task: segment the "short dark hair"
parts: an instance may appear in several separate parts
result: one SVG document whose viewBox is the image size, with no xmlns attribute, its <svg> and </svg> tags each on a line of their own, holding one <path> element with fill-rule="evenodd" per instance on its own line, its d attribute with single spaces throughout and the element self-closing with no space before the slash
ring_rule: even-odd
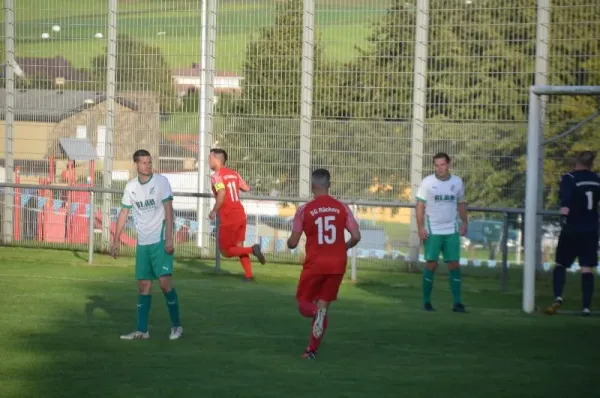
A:
<svg viewBox="0 0 600 398">
<path fill-rule="evenodd" d="M 318 169 L 317 169 L 312 172 L 312 177 L 311 179 L 313 184 L 317 185 L 324 188 L 329 188 L 330 184 L 331 177 L 330 173 L 327 169 L 322 168 Z"/>
<path fill-rule="evenodd" d="M 140 149 L 136 151 L 135 152 L 133 155 L 133 161 L 137 163 L 140 157 L 150 157 L 151 155 L 148 151 L 143 149 Z"/>
<path fill-rule="evenodd" d="M 593 164 L 595 159 L 595 154 L 591 151 L 582 151 L 578 153 L 577 152 L 575 159 L 576 164 L 583 166 L 589 169 L 593 168 Z"/>
<path fill-rule="evenodd" d="M 223 149 L 219 148 L 212 148 L 210 151 L 210 153 L 214 153 L 216 155 L 220 156 L 224 164 L 227 162 L 228 158 L 227 152 Z"/>
<path fill-rule="evenodd" d="M 434 154 L 433 160 L 435 163 L 435 160 L 440 159 L 445 159 L 447 163 L 450 163 L 450 156 L 447 154 L 443 152 L 440 152 L 435 155 Z"/>
</svg>

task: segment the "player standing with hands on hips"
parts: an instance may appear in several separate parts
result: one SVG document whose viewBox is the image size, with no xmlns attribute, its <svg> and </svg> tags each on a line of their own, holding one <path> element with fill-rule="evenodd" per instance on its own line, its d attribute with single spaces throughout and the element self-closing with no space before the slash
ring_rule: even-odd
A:
<svg viewBox="0 0 600 398">
<path fill-rule="evenodd" d="M 562 176 L 559 193 L 562 224 L 555 255 L 556 264 L 553 273 L 553 284 L 554 302 L 545 312 L 550 315 L 554 315 L 563 303 L 562 297 L 566 276 L 566 269 L 571 267 L 577 257 L 581 268 L 582 304 L 582 316 L 591 316 L 591 304 L 594 287 L 594 277 L 593 270 L 598 264 L 599 220 L 598 207 L 600 199 L 600 176 L 592 171 L 595 154 L 590 151 L 583 151 L 576 155 L 575 170 Z"/>
<path fill-rule="evenodd" d="M 138 282 L 139 293 L 137 308 L 137 326 L 134 332 L 120 336 L 124 340 L 149 339 L 148 322 L 152 298 L 151 293 L 153 281 L 158 279 L 160 287 L 163 292 L 172 324 L 170 336 L 171 340 L 179 339 L 183 332 L 179 317 L 179 300 L 172 281 L 174 245 L 173 241 L 173 221 L 172 190 L 169 182 L 164 176 L 152 173 L 152 159 L 150 153 L 145 150 L 137 150 L 132 157 L 136 165 L 138 177 L 128 182 L 125 188 L 121 204 L 121 210 L 118 217 L 111 253 L 113 257 L 117 258 L 120 247 L 120 237 L 124 229 L 130 210 L 133 212 L 137 235 L 136 259 L 135 264 L 135 276 Z"/>
<path fill-rule="evenodd" d="M 302 357 L 309 359 L 315 359 L 320 344 L 327 327 L 329 304 L 337 299 L 338 292 L 347 267 L 347 251 L 358 244 L 361 238 L 358 224 L 348 206 L 329 195 L 330 181 L 331 177 L 329 171 L 325 169 L 317 169 L 312 174 L 311 180 L 314 199 L 306 204 L 298 207 L 293 222 L 292 233 L 287 242 L 288 248 L 293 249 L 297 247 L 304 232 L 306 236 L 305 259 L 297 288 L 296 296 L 299 310 L 304 317 L 312 318 L 312 331 L 309 343 Z M 345 242 L 345 229 L 350 233 L 350 240 Z"/>
<path fill-rule="evenodd" d="M 423 273 L 423 292 L 424 310 L 429 311 L 434 311 L 431 301 L 431 296 L 435 271 L 437 267 L 440 251 L 449 269 L 449 282 L 454 302 L 453 311 L 462 313 L 466 311 L 461 299 L 460 241 L 460 236 L 466 235 L 468 222 L 464 187 L 462 179 L 449 173 L 450 157 L 445 153 L 438 153 L 433 157 L 435 173 L 424 178 L 419 187 L 416 197 L 417 201 L 416 214 L 419 236 L 424 242 L 425 259 L 426 263 Z"/>
<path fill-rule="evenodd" d="M 235 170 L 225 167 L 228 157 L 226 151 L 222 149 L 216 148 L 210 150 L 209 161 L 209 167 L 214 172 L 211 178 L 212 191 L 215 197 L 215 204 L 208 217 L 213 221 L 219 214 L 218 242 L 221 253 L 226 257 L 238 257 L 245 273 L 244 281 L 253 282 L 252 264 L 249 255 L 253 254 L 261 264 L 265 264 L 266 260 L 261 250 L 260 245 L 256 244 L 250 247 L 244 247 L 247 223 L 246 213 L 240 199 L 240 191 L 249 192 L 250 187 Z"/>
</svg>

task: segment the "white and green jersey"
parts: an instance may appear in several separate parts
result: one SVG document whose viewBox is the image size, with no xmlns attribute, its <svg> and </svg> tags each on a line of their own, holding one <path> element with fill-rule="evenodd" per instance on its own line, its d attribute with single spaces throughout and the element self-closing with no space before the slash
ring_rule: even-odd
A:
<svg viewBox="0 0 600 398">
<path fill-rule="evenodd" d="M 163 237 L 165 216 L 164 203 L 173 199 L 171 187 L 169 182 L 166 177 L 158 174 L 153 174 L 147 182 L 141 183 L 138 178 L 129 181 L 126 185 L 121 203 L 122 207 L 132 210 L 136 227 L 138 245 L 148 245 L 157 243 L 161 241 Z"/>
<path fill-rule="evenodd" d="M 463 181 L 459 176 L 450 175 L 446 180 L 439 180 L 434 173 L 428 176 L 423 179 L 419 187 L 416 197 L 417 200 L 425 203 L 425 225 L 429 233 L 439 235 L 451 234 L 457 232 L 459 223 L 457 207 L 458 203 L 465 203 L 465 193 Z"/>
</svg>

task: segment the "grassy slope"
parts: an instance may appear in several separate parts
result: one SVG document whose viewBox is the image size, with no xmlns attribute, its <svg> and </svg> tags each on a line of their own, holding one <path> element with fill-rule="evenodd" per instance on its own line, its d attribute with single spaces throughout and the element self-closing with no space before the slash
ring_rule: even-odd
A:
<svg viewBox="0 0 600 398">
<path fill-rule="evenodd" d="M 38 56 L 42 57 L 61 55 L 70 60 L 78 67 L 89 67 L 91 58 L 105 51 L 107 31 L 107 12 L 105 3 L 92 0 L 60 0 L 51 2 L 47 0 L 24 0 L 16 6 L 17 34 L 16 48 L 18 56 Z M 200 2 L 186 2 L 182 1 L 168 2 L 145 0 L 125 2 L 120 6 L 118 24 L 119 33 L 126 33 L 160 47 L 172 67 L 185 67 L 199 60 L 200 52 L 201 21 Z M 369 33 L 371 22 L 385 11 L 386 2 L 342 2 L 329 0 L 318 3 L 316 16 L 317 34 L 330 60 L 346 61 L 356 54 L 354 46 L 365 46 L 365 39 Z M 274 13 L 274 1 L 221 1 L 218 8 L 217 66 L 218 70 L 240 71 L 247 42 L 257 35 L 259 27 L 271 25 Z M 54 23 L 62 26 L 61 33 L 52 33 L 52 40 L 41 40 L 40 35 L 44 32 L 50 33 Z M 105 39 L 93 39 L 96 32 L 104 33 Z M 157 36 L 158 32 L 166 32 L 165 36 Z"/>
</svg>

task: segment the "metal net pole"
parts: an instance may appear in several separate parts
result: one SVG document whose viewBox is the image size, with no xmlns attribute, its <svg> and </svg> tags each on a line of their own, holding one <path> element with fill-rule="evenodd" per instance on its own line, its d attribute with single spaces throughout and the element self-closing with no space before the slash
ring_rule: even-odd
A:
<svg viewBox="0 0 600 398">
<path fill-rule="evenodd" d="M 11 184 L 14 180 L 14 159 L 13 152 L 14 130 L 15 87 L 15 17 L 14 0 L 4 0 L 5 36 L 5 54 L 6 58 L 5 79 L 6 106 L 4 111 L 5 157 L 5 181 Z M 13 237 L 13 198 L 14 190 L 11 188 L 4 188 L 4 196 L 3 217 L 4 221 L 3 232 L 3 240 L 6 245 L 12 243 Z"/>
<path fill-rule="evenodd" d="M 114 151 L 113 145 L 115 132 L 115 108 L 116 86 L 117 48 L 117 22 L 118 0 L 109 0 L 108 23 L 107 67 L 106 94 L 106 128 L 103 183 L 103 188 L 112 188 L 113 157 Z M 111 219 L 110 215 L 112 198 L 113 194 L 105 193 L 103 197 L 102 226 L 102 240 L 103 246 L 106 251 L 110 250 L 111 244 Z"/>
</svg>

